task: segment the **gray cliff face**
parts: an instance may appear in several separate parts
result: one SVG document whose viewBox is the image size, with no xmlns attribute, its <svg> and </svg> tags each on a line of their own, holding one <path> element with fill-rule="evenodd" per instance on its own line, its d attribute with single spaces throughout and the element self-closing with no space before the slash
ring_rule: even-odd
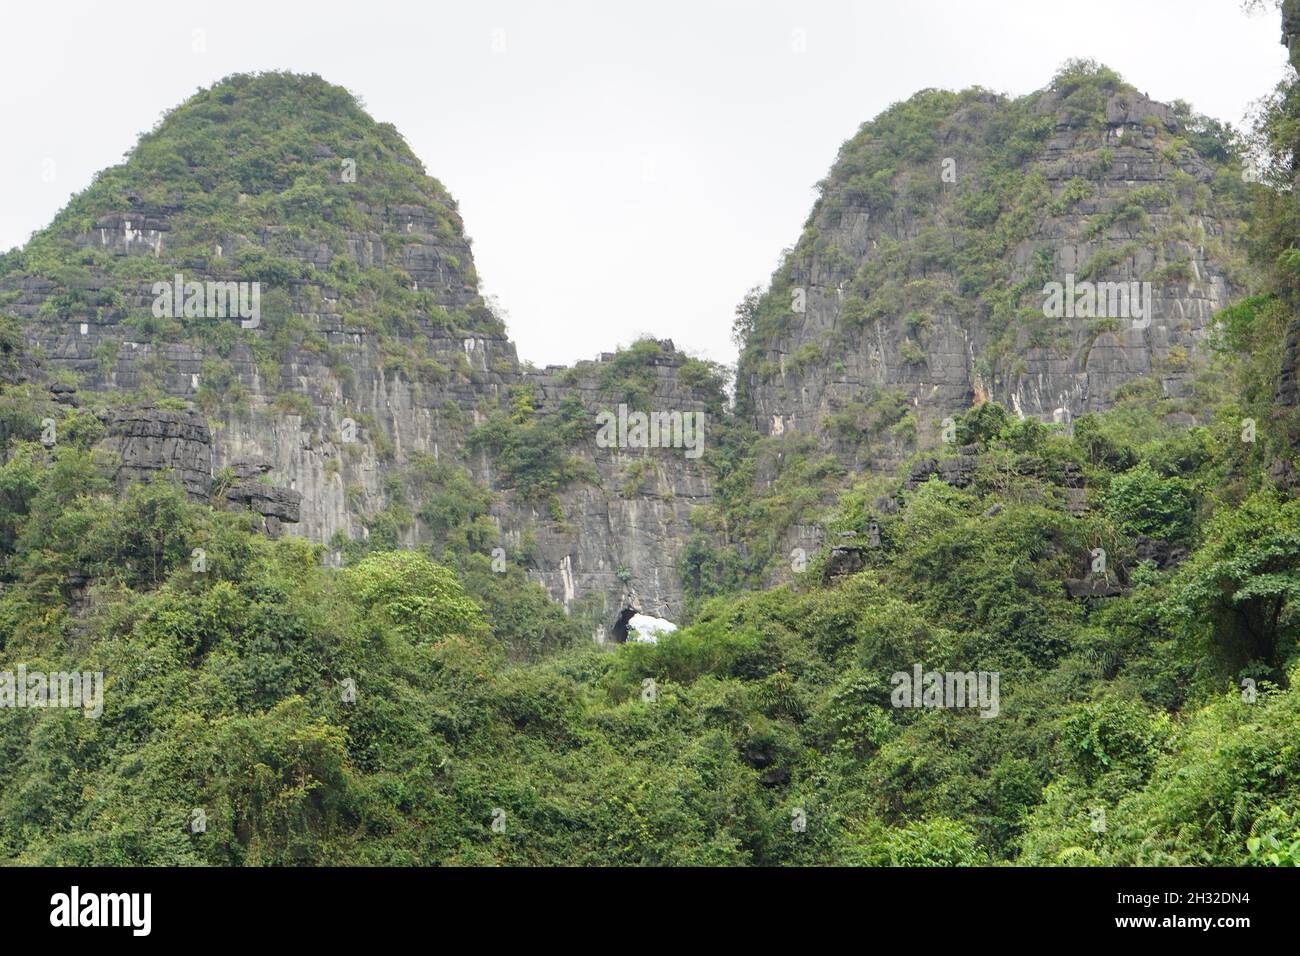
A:
<svg viewBox="0 0 1300 956">
<path fill-rule="evenodd" d="M 519 535 L 531 528 L 540 554 L 536 576 L 552 596 L 568 605 L 588 593 L 604 599 L 604 617 L 613 621 L 624 609 L 672 619 L 680 612 L 684 595 L 677 563 L 691 531 L 691 510 L 711 500 L 711 485 L 701 457 L 689 457 L 685 448 L 603 448 L 598 446 L 593 426 L 591 438 L 573 449 L 599 475 L 597 483 L 578 483 L 560 493 L 565 521 L 549 521 L 534 508 L 521 518 L 521 507 L 513 494 L 505 494 L 497 515 L 510 544 L 517 544 Z M 705 415 L 704 444 L 709 444 L 708 420 L 718 414 L 701 391 L 681 384 L 677 376 L 685 358 L 664 340 L 661 355 L 638 374 L 649 381 L 650 409 Z M 568 395 L 578 395 L 593 421 L 601 410 L 617 411 L 617 401 L 601 385 L 602 372 L 611 358 L 608 354 L 596 363 L 579 365 L 572 375 L 554 367 L 525 377 L 544 397 L 544 407 L 556 405 Z"/>
<path fill-rule="evenodd" d="M 984 399 L 995 399 L 1021 416 L 1060 422 L 1111 406 L 1116 388 L 1140 376 L 1157 375 L 1166 394 L 1178 397 L 1213 314 L 1235 295 L 1230 228 L 1209 191 L 1216 170 L 1193 150 L 1172 142 L 1178 122 L 1172 109 L 1135 93 L 1116 93 L 1106 102 L 1104 124 L 1080 123 L 1060 109 L 1059 96 L 1049 91 L 1034 104 L 1034 113 L 1049 122 L 1051 130 L 1024 166 L 1027 216 L 991 279 L 1002 288 L 1024 287 L 1015 321 L 1024 327 L 1010 340 L 995 341 L 1001 321 L 963 285 L 962 262 L 945 259 L 952 231 L 963 222 L 962 192 L 978 195 L 990 174 L 973 151 L 978 142 L 961 114 L 945 129 L 939 155 L 954 162 L 947 182 L 940 160 L 901 169 L 893 188 L 910 199 L 877 211 L 833 178 L 812 223 L 818 238 L 812 253 L 791 260 L 790 285 L 803 291 L 805 311 L 798 314 L 785 299 L 789 322 L 748 367 L 755 426 L 765 434 L 813 433 L 860 466 L 896 461 L 918 444 L 934 445 L 943 420 Z M 1153 317 L 1150 322 L 1042 317 L 1044 281 L 1064 282 L 1071 273 L 1081 282 L 1151 282 Z M 891 394 L 916 419 L 913 431 L 893 434 L 854 405 L 872 395 Z M 874 309 L 882 258 L 902 285 L 885 310 Z M 965 110 L 996 110 L 1000 100 L 991 96 Z M 853 307 L 854 297 L 870 299 L 866 316 Z M 847 413 L 850 418 L 838 432 L 827 423 Z M 845 434 L 870 434 L 869 449 Z"/>
<path fill-rule="evenodd" d="M 674 619 L 685 602 L 678 564 L 692 534 L 691 512 L 713 500 L 709 471 L 682 448 L 600 447 L 597 414 L 618 408 L 624 377 L 635 377 L 636 408 L 724 415 L 718 391 L 683 371 L 687 359 L 667 342 L 638 365 L 610 355 L 569 368 L 526 366 L 478 296 L 472 253 L 450 199 L 380 206 L 357 203 L 359 226 L 318 241 L 309 230 L 275 226 L 217 241 L 199 256 L 185 209 L 129 195 L 60 236 L 80 265 L 76 296 L 54 270 L 16 272 L 0 282 L 0 303 L 24 323 L 26 375 L 93 410 L 107 426 L 102 447 L 118 459 L 120 483 L 169 473 L 197 500 L 254 512 L 269 535 L 294 534 L 327 545 L 327 561 L 340 562 L 345 541 L 372 537 L 409 547 L 436 541 L 440 532 L 419 512 L 431 463 L 452 466 L 492 493 L 487 514 L 498 540 L 556 600 L 591 617 L 596 640 L 607 639 L 630 610 Z M 1047 128 L 1022 170 L 1025 183 L 1040 184 L 1031 219 L 995 263 L 1005 285 L 1085 272 L 1110 255 L 1098 280 L 1151 280 L 1155 317 L 1148 327 L 1067 319 L 1021 331 L 1008 351 L 1004 320 L 963 287 L 960 269 L 944 259 L 942 238 L 968 215 L 955 183 L 941 183 L 934 164 L 899 169 L 890 204 L 864 199 L 834 178 L 812 221 L 820 240 L 792 258 L 789 277 L 807 301 L 740 369 L 762 435 L 810 434 L 860 469 L 887 466 L 927 443 L 941 420 L 989 397 L 1026 416 L 1052 419 L 1107 407 L 1117 386 L 1155 371 L 1168 394 L 1179 394 L 1210 317 L 1234 294 L 1228 255 L 1230 232 L 1207 187 L 1215 173 L 1195 151 L 1168 145 L 1178 121 L 1170 109 L 1133 93 L 1106 102 L 1104 128 L 1074 122 L 1049 93 L 1037 105 Z M 299 276 L 265 288 L 261 327 L 239 329 L 239 317 L 186 324 L 181 333 L 151 330 L 152 282 L 122 275 L 236 281 L 240 257 L 264 251 L 297 264 Z M 584 426 L 565 448 L 583 474 L 542 495 L 513 481 L 499 451 L 472 440 L 476 428 L 509 416 L 520 391 L 542 417 L 580 406 Z M 330 284 L 342 259 L 361 269 L 390 267 L 421 304 L 380 325 Z M 981 94 L 943 131 L 941 150 L 976 193 L 991 175 L 976 149 L 1005 100 Z M 813 552 L 824 544 L 821 528 L 800 524 L 788 530 L 781 546 Z M 861 308 L 884 275 L 895 297 Z M 143 393 L 180 401 L 122 404 L 112 396 Z"/>
<path fill-rule="evenodd" d="M 130 482 L 147 481 L 162 473 L 171 473 L 193 500 L 208 500 L 212 481 L 212 446 L 208 424 L 204 416 L 192 411 L 137 408 L 118 412 L 108 424 L 106 437 L 100 444 L 119 461 L 116 477 L 120 490 Z"/>
<path fill-rule="evenodd" d="M 179 482 L 192 500 L 232 510 L 250 511 L 261 517 L 261 529 L 272 537 L 279 537 L 284 524 L 300 522 L 302 495 L 292 489 L 276 487 L 259 479 L 271 469 L 261 460 L 236 462 L 230 469 L 230 483 L 214 483 L 214 444 L 207 419 L 197 411 L 147 407 L 136 407 L 116 412 L 107 423 L 106 436 L 99 445 L 117 462 L 116 479 L 120 492 L 129 484 L 164 477 Z"/>
<path fill-rule="evenodd" d="M 676 563 L 690 531 L 689 512 L 711 494 L 701 462 L 676 449 L 598 449 L 596 414 L 615 405 L 599 384 L 611 355 L 571 370 L 552 368 L 540 372 L 520 367 L 513 344 L 499 334 L 454 334 L 432 324 L 416 325 L 403 345 L 424 362 L 414 374 L 397 366 L 372 332 L 339 314 L 327 288 L 298 282 L 290 290 L 293 309 L 325 339 L 334 354 L 300 347 L 271 369 L 258 361 L 247 339 L 238 340 L 224 358 L 238 389 L 222 384 L 226 394 L 243 394 L 239 404 L 204 402 L 212 350 L 198 344 L 144 342 L 121 317 L 101 312 L 52 321 L 40 308 L 58 287 L 45 279 L 26 279 L 12 309 L 26 320 L 27 352 L 37 358 L 39 376 L 77 379 L 81 393 L 131 392 L 151 378 L 167 395 L 203 406 L 203 413 L 146 407 L 101 414 L 109 424 L 103 446 L 120 460 L 119 481 L 143 480 L 168 471 L 198 500 L 207 500 L 223 475 L 229 480 L 214 504 L 250 508 L 263 517 L 268 533 L 298 535 L 323 543 L 369 537 L 374 520 L 396 499 L 417 500 L 408 472 L 414 455 L 454 464 L 497 494 L 491 514 L 506 550 L 529 544 L 529 574 L 567 607 L 584 600 L 607 623 L 594 634 L 602 641 L 625 608 L 672 618 L 680 611 L 683 596 Z M 492 453 L 466 445 L 471 430 L 508 406 L 512 387 L 532 386 L 543 414 L 578 394 L 592 422 L 590 434 L 570 451 L 590 466 L 591 478 L 559 490 L 559 511 L 521 496 L 500 477 Z M 476 297 L 469 244 L 433 235 L 437 220 L 418 208 L 400 207 L 387 217 L 402 238 L 400 266 L 421 289 L 434 290 L 440 305 L 462 308 Z M 166 209 L 105 215 L 75 244 L 121 256 L 166 257 L 171 230 Z M 684 358 L 666 341 L 662 355 L 639 374 L 649 382 L 652 407 L 685 412 L 705 409 L 706 398 L 675 380 Z M 353 235 L 345 252 L 361 265 L 385 261 L 384 235 Z M 412 547 L 431 539 L 431 532 L 417 514 L 397 531 L 399 544 Z M 300 263 L 328 264 L 330 251 L 300 240 L 290 248 Z M 126 290 L 129 305 L 143 311 L 154 301 L 149 288 Z"/>
</svg>

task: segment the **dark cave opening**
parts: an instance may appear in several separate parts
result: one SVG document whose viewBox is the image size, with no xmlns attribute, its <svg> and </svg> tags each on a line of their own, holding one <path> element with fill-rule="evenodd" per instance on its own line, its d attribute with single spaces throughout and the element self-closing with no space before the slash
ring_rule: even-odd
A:
<svg viewBox="0 0 1300 956">
<path fill-rule="evenodd" d="M 628 622 L 637 612 L 631 609 L 626 608 L 621 611 L 618 619 L 611 629 L 611 633 L 615 642 L 620 644 L 626 642 L 628 638 Z"/>
</svg>

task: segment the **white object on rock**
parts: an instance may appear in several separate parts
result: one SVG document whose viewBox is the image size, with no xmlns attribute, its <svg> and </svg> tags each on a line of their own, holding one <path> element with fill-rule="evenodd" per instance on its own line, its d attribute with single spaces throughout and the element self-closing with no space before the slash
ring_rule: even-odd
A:
<svg viewBox="0 0 1300 956">
<path fill-rule="evenodd" d="M 657 643 L 660 634 L 670 633 L 678 629 L 672 621 L 638 613 L 629 618 L 626 624 L 628 631 L 628 640 L 645 643 Z"/>
</svg>

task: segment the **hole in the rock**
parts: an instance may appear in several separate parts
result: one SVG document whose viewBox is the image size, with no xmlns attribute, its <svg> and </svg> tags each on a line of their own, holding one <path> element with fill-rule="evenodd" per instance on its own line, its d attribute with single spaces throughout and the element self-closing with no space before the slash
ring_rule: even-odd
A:
<svg viewBox="0 0 1300 956">
<path fill-rule="evenodd" d="M 628 623 L 636 613 L 633 609 L 624 609 L 611 630 L 612 635 L 615 642 L 620 644 L 626 642 L 628 638 Z"/>
<path fill-rule="evenodd" d="M 628 609 L 624 609 L 612 630 L 614 640 L 618 643 L 623 643 L 629 640 L 648 643 L 657 643 L 660 636 L 677 630 L 677 625 L 668 620 Z"/>
</svg>

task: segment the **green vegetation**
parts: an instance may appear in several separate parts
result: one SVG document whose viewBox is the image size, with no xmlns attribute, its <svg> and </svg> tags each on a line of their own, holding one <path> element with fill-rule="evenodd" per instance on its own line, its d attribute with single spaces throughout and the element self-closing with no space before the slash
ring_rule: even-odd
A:
<svg viewBox="0 0 1300 956">
<path fill-rule="evenodd" d="M 788 251 L 767 292 L 752 291 L 738 309 L 734 331 L 741 350 L 737 388 L 737 409 L 751 411 L 754 384 L 775 380 L 781 371 L 770 355 L 797 320 L 793 305 L 800 290 L 809 300 L 837 289 L 843 350 L 861 350 L 866 327 L 903 318 L 907 336 L 897 341 L 899 362 L 917 366 L 927 361 L 928 316 L 942 315 L 966 328 L 984 329 L 989 339 L 977 360 L 981 381 L 996 386 L 1015 381 L 1020 357 L 1029 346 L 1065 351 L 1058 324 L 1043 320 L 1040 290 L 1055 275 L 1051 249 L 1040 249 L 1024 264 L 1023 245 L 1042 235 L 1046 218 L 1078 216 L 1082 202 L 1100 198 L 1102 176 L 1115 160 L 1111 149 L 1099 145 L 1081 156 L 1090 162 L 1087 174 L 1058 183 L 1040 157 L 1058 121 L 1078 130 L 1084 144 L 1101 141 L 1107 103 L 1112 97 L 1137 97 L 1137 91 L 1111 70 L 1090 61 L 1070 61 L 1057 73 L 1048 89 L 1012 101 L 977 87 L 957 93 L 928 89 L 888 108 L 843 145 L 796 246 Z M 1079 279 L 1103 277 L 1142 248 L 1157 253 L 1157 266 L 1142 278 L 1155 282 L 1188 282 L 1194 278 L 1187 261 L 1165 261 L 1171 239 L 1198 245 L 1206 237 L 1190 235 L 1189 211 L 1203 212 L 1211 200 L 1234 240 L 1248 201 L 1234 131 L 1178 103 L 1173 132 L 1158 123 L 1150 132 L 1171 166 L 1193 155 L 1217 172 L 1207 186 L 1177 169 L 1168 176 L 1173 185 L 1137 187 L 1110 211 L 1091 217 L 1079 233 L 1102 246 L 1079 270 Z M 871 221 L 895 224 L 871 242 L 871 252 L 856 262 L 832 245 L 846 217 L 865 213 Z M 825 366 L 816 347 L 804 346 L 786 359 L 784 373 L 798 380 L 809 367 Z M 1215 246 L 1235 280 L 1245 265 L 1222 244 Z M 1170 223 L 1157 228 L 1147 213 L 1158 209 Z M 941 180 L 944 162 L 954 162 L 952 182 Z"/>
<path fill-rule="evenodd" d="M 877 513 L 878 478 L 847 492 L 825 519 L 831 533 L 879 525 L 881 542 L 858 573 L 826 579 L 823 554 L 792 585 L 748 593 L 734 588 L 751 568 L 697 563 L 702 597 L 688 626 L 654 644 L 599 651 L 583 628 L 521 579 L 527 549 L 511 554 L 508 574 L 494 572 L 476 527 L 491 501 L 457 470 L 423 459 L 420 510 L 449 543 L 436 565 L 419 552 L 368 550 L 339 572 L 321 567 L 319 547 L 255 535 L 244 517 L 194 505 L 166 481 L 111 497 L 86 439 L 49 453 L 13 438 L 0 473 L 5 585 L 0 602 L 0 668 L 104 670 L 104 716 L 91 721 L 72 711 L 4 710 L 0 728 L 11 769 L 0 784 L 0 856 L 31 863 L 441 863 L 970 865 L 994 862 L 1269 864 L 1287 859 L 1300 827 L 1294 746 L 1300 714 L 1292 684 L 1300 658 L 1300 511 L 1262 479 L 1263 434 L 1243 462 L 1235 429 L 1128 429 L 1127 416 L 1159 414 L 1142 394 L 1064 434 L 981 405 L 956 423 L 963 439 L 979 448 L 974 484 L 959 490 L 935 480 L 906 495 L 897 514 Z M 891 674 L 919 663 L 934 669 L 998 671 L 1001 713 L 890 707 Z M 1084 574 L 1092 548 L 1105 547 L 1124 596 L 1083 602 L 1067 598 L 1061 580 Z M 720 515 L 774 531 L 799 504 L 739 495 Z M 1066 462 L 1083 470 L 1095 507 L 1082 516 L 1069 513 L 1050 476 Z M 1162 570 L 1137 559 L 1133 542 L 1152 535 L 1193 547 L 1185 563 Z M 778 497 L 817 483 L 814 457 L 778 481 Z M 64 589 L 73 571 L 93 582 L 89 610 Z M 205 811 L 207 833 L 186 829 L 194 807 Z M 206 549 L 206 572 L 191 570 L 193 547 Z M 519 397 L 515 429 L 536 419 Z M 505 835 L 489 827 L 497 807 L 509 818 Z M 793 809 L 805 812 L 806 832 L 791 831 Z M 1259 696 L 1243 700 L 1246 677 Z M 1245 482 L 1219 481 L 1226 468 Z"/>
<path fill-rule="evenodd" d="M 1156 373 L 1119 388 L 1114 407 L 1064 427 L 1022 420 L 990 401 L 959 414 L 933 477 L 904 484 L 918 455 L 887 475 L 849 467 L 821 438 L 910 446 L 919 428 L 905 393 L 882 387 L 831 409 L 816 434 L 758 437 L 745 391 L 764 375 L 809 255 L 842 267 L 845 255 L 820 243 L 817 224 L 851 207 L 908 216 L 940 197 L 914 170 L 939 160 L 938 142 L 955 136 L 978 184 L 954 189 L 952 228 L 890 243 L 846 280 L 845 320 L 859 327 L 887 314 L 905 316 L 911 361 L 921 363 L 936 308 L 969 310 L 993 330 L 990 374 L 1033 329 L 1020 297 L 1040 276 L 1004 286 L 1005 258 L 1044 207 L 1070 211 L 1093 195 L 1094 180 L 1074 177 L 1053 195 L 1041 173 L 1023 171 L 1051 129 L 1029 100 L 926 91 L 867 125 L 844 149 L 805 234 L 765 294 L 751 293 L 736 313 L 742 352 L 737 415 L 726 415 L 720 369 L 694 360 L 678 368 L 679 381 L 709 394 L 711 504 L 698 508 L 680 571 L 689 597 L 683 627 L 651 644 L 595 647 L 596 608 L 555 606 L 528 577 L 538 548 L 532 533 L 504 546 L 492 514 L 500 493 L 541 505 L 560 522 L 560 492 L 593 478 L 572 450 L 595 429 L 577 394 L 544 406 L 541 389 L 517 385 L 465 435 L 470 453 L 490 459 L 500 492 L 477 483 L 453 456 L 411 455 L 406 472 L 382 478 L 387 507 L 364 517 L 367 539 L 331 541 L 345 567 L 324 567 L 324 546 L 258 534 L 256 517 L 196 504 L 165 478 L 117 492 L 98 419 L 20 378 L 21 328 L 7 317 L 0 326 L 0 668 L 104 673 L 102 716 L 58 708 L 0 708 L 0 862 L 37 864 L 1102 865 L 1296 865 L 1300 857 L 1300 503 L 1285 476 L 1297 468 L 1297 412 L 1274 402 L 1282 345 L 1297 313 L 1296 199 L 1262 189 L 1252 250 L 1265 286 L 1221 315 L 1184 395 L 1167 398 Z M 87 279 L 91 269 L 147 269 L 69 250 L 70 237 L 120 201 L 168 202 L 170 180 L 199 215 L 177 237 L 196 256 L 215 238 L 274 225 L 327 239 L 361 213 L 336 206 L 330 170 L 340 154 L 407 169 L 368 187 L 371 206 L 444 201 L 389 128 L 363 124 L 343 91 L 313 82 L 287 137 L 258 138 L 286 122 L 275 76 L 233 79 L 200 94 L 140 144 L 138 165 L 110 171 L 27 250 L 0 263 L 0 275 L 58 275 L 52 315 L 122 307 Z M 893 676 L 916 668 L 999 675 L 996 715 L 976 707 L 897 707 Z M 329 270 L 358 324 L 397 335 L 414 301 L 398 273 L 371 277 L 339 255 Z M 224 333 L 132 315 L 144 335 L 209 337 L 199 403 L 210 410 L 244 400 Z M 1088 129 L 1123 82 L 1095 64 L 1070 64 L 1053 82 L 1064 115 Z M 662 347 L 642 339 L 607 362 L 597 386 L 610 401 L 649 402 Z M 276 370 L 292 348 L 319 347 L 295 302 L 277 301 L 251 348 L 259 369 Z M 1170 156 L 1189 149 L 1231 170 L 1229 133 L 1182 110 L 1178 132 L 1156 131 Z M 1259 133 L 1289 162 L 1300 104 L 1285 88 Z M 1198 199 L 1186 185 L 1138 195 L 1113 221 L 1144 231 L 1148 209 Z M 188 160 L 222 127 L 241 130 L 253 147 L 221 153 L 214 179 Z M 392 368 L 427 382 L 469 373 L 466 367 L 392 353 Z M 280 253 L 233 252 L 241 274 L 294 278 Z M 371 419 L 359 423 L 383 459 L 396 453 Z M 398 547 L 417 518 L 432 539 L 418 550 Z M 794 355 L 809 368 L 828 362 L 833 342 Z M 649 475 L 640 460 L 620 477 L 626 495 Z M 1239 188 L 1216 174 L 1215 202 L 1237 202 Z M 284 397 L 276 411 L 309 416 L 312 403 Z M 40 443 L 44 417 L 59 426 L 55 448 Z M 825 546 L 790 552 L 816 526 Z M 442 410 L 454 429 L 466 428 L 461 408 Z"/>
<path fill-rule="evenodd" d="M 567 450 L 582 435 L 595 430 L 578 394 L 572 392 L 551 412 L 538 412 L 534 407 L 534 392 L 526 385 L 512 388 L 510 411 L 497 411 L 484 423 L 469 434 L 470 449 L 491 449 L 495 455 L 505 481 L 527 499 L 555 499 L 556 492 L 574 481 L 592 478 L 583 462 Z"/>
<path fill-rule="evenodd" d="M 136 341 L 195 343 L 224 359 L 241 340 L 249 344 L 262 375 L 273 389 L 280 386 L 280 367 L 299 350 L 323 354 L 340 379 L 349 377 L 348 362 L 308 318 L 328 295 L 348 326 L 373 334 L 387 367 L 421 382 L 445 381 L 449 370 L 433 355 L 427 333 L 502 335 L 503 325 L 477 294 L 464 306 L 451 305 L 478 280 L 450 251 L 440 255 L 453 296 L 419 287 L 402 267 L 402 246 L 418 238 L 404 229 L 414 209 L 441 248 L 467 250 L 462 222 L 448 193 L 423 167 L 393 126 L 371 120 L 352 94 L 315 76 L 264 73 L 233 75 L 198 93 L 164 116 L 119 165 L 105 170 L 24 247 L 0 257 L 0 283 L 38 276 L 57 285 L 42 307 L 42 318 L 51 321 L 92 317 L 129 326 Z M 262 326 L 245 330 L 227 319 L 155 317 L 150 309 L 128 304 L 138 295 L 149 301 L 153 282 L 172 281 L 179 271 L 187 281 L 220 278 L 262 283 Z M 110 213 L 123 214 L 133 232 L 160 244 L 122 256 L 99 244 L 104 237 L 94 223 Z M 357 234 L 383 237 L 384 260 L 359 262 L 353 253 Z M 200 400 L 209 405 L 221 401 L 220 393 L 208 392 Z M 115 355 L 99 356 L 103 372 L 108 370 Z M 120 243 L 125 226 L 115 226 L 111 239 Z"/>
</svg>

